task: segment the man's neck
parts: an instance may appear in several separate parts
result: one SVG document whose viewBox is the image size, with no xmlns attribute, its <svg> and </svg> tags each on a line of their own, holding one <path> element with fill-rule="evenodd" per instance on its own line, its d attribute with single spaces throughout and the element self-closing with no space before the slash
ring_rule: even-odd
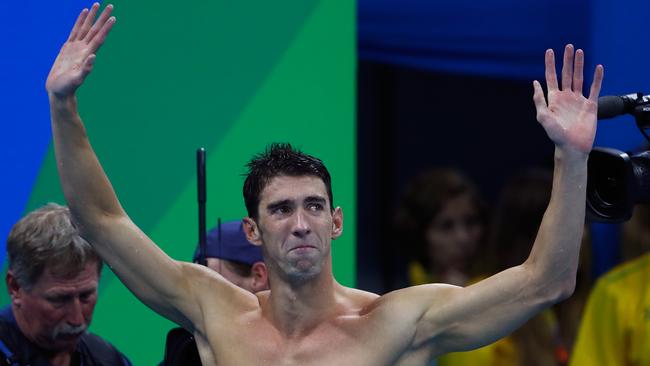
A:
<svg viewBox="0 0 650 366">
<path fill-rule="evenodd" d="M 50 362 L 53 366 L 69 366 L 73 365 L 73 353 L 71 352 L 67 352 L 63 351 L 65 352 L 59 352 L 52 355 L 48 358 Z"/>
<path fill-rule="evenodd" d="M 333 277 L 331 268 L 327 268 L 313 278 L 298 284 L 288 282 L 277 276 L 271 275 L 271 291 L 268 305 L 264 311 L 278 329 L 282 333 L 288 338 L 299 338 L 310 332 L 337 312 L 336 293 L 336 288 L 340 286 Z"/>
</svg>

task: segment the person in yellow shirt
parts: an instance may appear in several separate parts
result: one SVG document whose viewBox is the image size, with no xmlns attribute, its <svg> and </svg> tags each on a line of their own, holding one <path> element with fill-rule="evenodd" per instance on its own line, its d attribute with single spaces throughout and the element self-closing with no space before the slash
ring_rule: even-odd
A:
<svg viewBox="0 0 650 366">
<path fill-rule="evenodd" d="M 591 294 L 586 309 L 570 365 L 574 366 L 591 365 L 595 366 L 602 365 L 614 366 L 619 365 L 650 365 L 650 252 L 641 257 L 618 267 L 611 271 L 600 279 Z"/>
<path fill-rule="evenodd" d="M 411 245 L 408 249 L 411 258 L 408 267 L 408 281 L 411 286 L 433 283 L 448 283 L 460 286 L 465 286 L 479 281 L 487 277 L 479 266 L 479 258 L 484 256 L 485 245 L 484 241 L 487 218 L 487 207 L 475 184 L 458 169 L 446 167 L 438 167 L 421 172 L 411 180 L 403 192 L 396 212 L 394 226 L 398 237 L 405 238 Z M 507 337 L 490 345 L 468 352 L 457 352 L 444 355 L 437 360 L 437 366 L 473 365 L 478 366 L 516 366 L 516 356 L 512 338 Z"/>
<path fill-rule="evenodd" d="M 601 365 L 614 366 L 632 365 L 637 366 L 650 365 L 650 252 L 638 258 L 627 262 L 615 268 L 600 278 L 591 293 L 583 317 L 570 365 L 575 366 L 597 366 Z M 640 218 L 646 224 L 638 226 L 645 232 L 645 241 L 650 241 L 650 206 L 638 206 L 632 220 Z"/>
</svg>

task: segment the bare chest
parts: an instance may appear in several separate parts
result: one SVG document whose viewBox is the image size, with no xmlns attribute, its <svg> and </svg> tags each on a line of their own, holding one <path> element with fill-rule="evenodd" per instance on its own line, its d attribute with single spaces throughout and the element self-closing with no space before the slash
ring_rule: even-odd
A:
<svg viewBox="0 0 650 366">
<path fill-rule="evenodd" d="M 203 347 L 209 347 L 214 358 L 214 364 L 222 366 L 231 365 L 337 365 L 392 365 L 400 354 L 401 342 L 395 342 L 390 331 L 379 329 L 371 320 L 360 317 L 345 317 L 324 323 L 303 335 L 298 337 L 283 337 L 274 326 L 264 320 L 234 322 L 225 329 L 210 329 L 209 336 Z"/>
</svg>

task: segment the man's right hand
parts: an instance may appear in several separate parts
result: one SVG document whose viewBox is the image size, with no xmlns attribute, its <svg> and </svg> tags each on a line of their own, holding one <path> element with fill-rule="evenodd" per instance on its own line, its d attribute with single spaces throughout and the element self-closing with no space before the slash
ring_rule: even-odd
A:
<svg viewBox="0 0 650 366">
<path fill-rule="evenodd" d="M 97 52 L 115 22 L 115 17 L 110 16 L 113 6 L 109 4 L 95 22 L 94 20 L 99 8 L 99 3 L 94 3 L 90 10 L 84 9 L 80 14 L 66 42 L 61 49 L 51 69 L 46 82 L 46 90 L 50 96 L 61 98 L 73 95 L 92 69 Z"/>
</svg>

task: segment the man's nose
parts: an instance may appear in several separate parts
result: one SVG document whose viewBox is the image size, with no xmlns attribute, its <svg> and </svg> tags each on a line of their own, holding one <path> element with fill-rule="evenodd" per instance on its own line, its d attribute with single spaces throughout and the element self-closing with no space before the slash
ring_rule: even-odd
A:
<svg viewBox="0 0 650 366">
<path fill-rule="evenodd" d="M 295 215 L 294 219 L 292 231 L 294 235 L 301 238 L 306 236 L 311 232 L 310 228 L 309 223 L 306 217 L 306 213 L 302 209 L 298 209 Z"/>
<path fill-rule="evenodd" d="M 71 325 L 76 326 L 81 325 L 85 323 L 85 320 L 83 306 L 79 298 L 74 298 L 68 305 L 66 317 L 66 322 Z"/>
</svg>

